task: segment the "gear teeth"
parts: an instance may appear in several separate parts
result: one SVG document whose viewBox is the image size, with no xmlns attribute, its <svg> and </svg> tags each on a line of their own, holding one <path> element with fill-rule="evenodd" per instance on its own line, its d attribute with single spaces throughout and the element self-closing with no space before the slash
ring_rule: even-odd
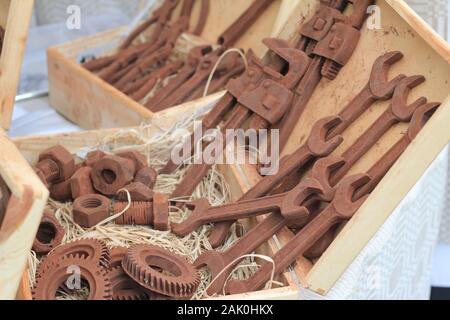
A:
<svg viewBox="0 0 450 320">
<path fill-rule="evenodd" d="M 36 274 L 36 278 L 39 278 L 42 273 L 46 273 L 50 269 L 51 269 L 54 262 L 65 256 L 72 256 L 78 253 L 82 257 L 88 260 L 96 261 L 100 267 L 108 269 L 110 265 L 110 257 L 108 248 L 105 242 L 97 239 L 88 238 L 78 240 L 59 246 L 50 252 L 48 256 L 42 260 L 39 266 Z M 81 253 L 85 251 L 87 246 L 93 253 L 89 258 L 86 254 Z"/>
<path fill-rule="evenodd" d="M 139 283 L 147 289 L 169 297 L 178 298 L 187 298 L 192 296 L 197 289 L 200 282 L 200 278 L 198 273 L 194 267 L 187 262 L 184 258 L 158 247 L 146 245 L 138 245 L 129 249 L 127 254 L 122 261 L 122 265 L 125 272 L 135 281 Z M 175 265 L 180 272 L 178 276 L 167 276 L 150 267 L 144 259 L 149 256 L 161 258 L 159 267 L 164 270 L 164 261 L 170 262 L 171 265 Z"/>
<path fill-rule="evenodd" d="M 33 299 L 38 300 L 51 300 L 55 299 L 54 292 L 51 292 L 52 288 L 62 285 L 67 274 L 67 268 L 71 266 L 79 266 L 82 271 L 82 275 L 85 280 L 90 279 L 89 285 L 90 287 L 90 300 L 112 300 L 112 288 L 110 280 L 106 270 L 97 263 L 87 258 L 83 255 L 79 253 L 75 253 L 62 256 L 52 262 L 44 272 L 40 274 L 32 291 Z"/>
</svg>

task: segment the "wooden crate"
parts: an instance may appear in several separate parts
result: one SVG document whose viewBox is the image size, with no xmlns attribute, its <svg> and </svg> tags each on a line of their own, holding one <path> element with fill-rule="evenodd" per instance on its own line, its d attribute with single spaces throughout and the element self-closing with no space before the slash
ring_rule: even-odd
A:
<svg viewBox="0 0 450 320">
<path fill-rule="evenodd" d="M 337 79 L 333 81 L 323 80 L 314 94 L 290 139 L 284 154 L 288 154 L 295 150 L 305 142 L 314 123 L 324 117 L 337 114 L 366 85 L 373 63 L 377 57 L 386 52 L 396 50 L 402 51 L 405 56 L 392 70 L 392 75 L 403 73 L 407 75 L 423 74 L 426 78 L 426 83 L 415 89 L 410 98 L 410 102 L 424 95 L 431 101 L 444 102 L 439 110 L 354 217 L 346 226 L 323 256 L 313 265 L 305 264 L 303 257 L 296 266 L 296 272 L 302 285 L 317 293 L 325 295 L 342 275 L 403 199 L 450 140 L 450 52 L 450 46 L 442 39 L 401 0 L 379 0 L 375 3 L 381 10 L 382 30 L 369 30 L 363 26 L 361 41 L 349 64 L 343 68 Z M 388 132 L 375 147 L 354 166 L 349 175 L 366 172 L 406 131 L 408 124 L 400 124 Z M 379 117 L 391 101 L 386 101 L 373 106 L 353 125 L 344 134 L 345 141 L 334 154 L 340 155 Z M 231 169 L 235 178 L 245 191 L 257 182 L 260 177 L 252 166 L 239 166 Z M 285 230 L 277 236 L 280 243 L 284 243 L 294 236 L 292 232 Z M 291 33 L 295 25 L 291 24 L 286 31 Z M 276 249 L 276 244 L 272 242 L 272 247 Z"/>
<path fill-rule="evenodd" d="M 86 129 L 112 128 L 116 127 L 137 125 L 154 115 L 151 111 L 102 80 L 94 74 L 84 69 L 79 63 L 79 54 L 90 48 L 101 47 L 117 40 L 123 28 L 117 29 L 87 37 L 48 49 L 49 88 L 50 94 L 50 104 L 60 113 L 75 123 Z M 201 38 L 210 43 L 216 43 L 219 36 L 241 13 L 245 11 L 254 0 L 216 0 L 211 2 L 211 6 L 209 15 Z M 282 24 L 277 20 L 279 8 L 285 8 L 287 0 L 275 0 L 273 3 L 237 43 L 236 47 L 246 49 L 253 48 L 257 54 L 262 56 L 266 50 L 260 40 L 271 35 L 274 26 L 279 29 Z M 196 22 L 199 8 L 194 7 L 193 18 Z"/>
<path fill-rule="evenodd" d="M 26 268 L 27 258 L 32 246 L 42 215 L 45 206 L 48 199 L 49 192 L 37 176 L 13 143 L 9 139 L 4 131 L 0 128 L 0 175 L 8 186 L 14 198 L 14 205 L 9 207 L 0 230 L 0 299 L 14 299 L 18 288 L 19 284 L 23 283 L 22 272 Z M 20 295 L 20 299 L 28 296 Z"/>
<path fill-rule="evenodd" d="M 28 35 L 28 30 L 32 12 L 34 0 L 0 0 L 0 25 L 6 32 L 2 51 L 0 59 L 0 127 L 8 130 L 10 126 L 15 99 L 20 76 L 20 72 Z"/>
</svg>

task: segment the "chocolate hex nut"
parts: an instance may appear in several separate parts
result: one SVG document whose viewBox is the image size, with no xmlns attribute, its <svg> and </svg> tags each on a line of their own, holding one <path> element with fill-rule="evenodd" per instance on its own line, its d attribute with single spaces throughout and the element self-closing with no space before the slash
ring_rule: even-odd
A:
<svg viewBox="0 0 450 320">
<path fill-rule="evenodd" d="M 109 217 L 110 201 L 109 199 L 101 195 L 95 194 L 91 194 L 80 197 L 74 201 L 73 208 L 73 218 L 76 223 L 82 227 L 86 228 L 90 228 L 96 225 Z"/>
<path fill-rule="evenodd" d="M 82 196 L 90 194 L 95 194 L 96 192 L 92 184 L 91 177 L 92 167 L 82 167 L 74 174 L 70 180 L 71 192 L 73 199 L 76 199 Z"/>
<path fill-rule="evenodd" d="M 134 182 L 124 187 L 129 193 L 131 198 L 131 201 L 152 201 L 154 193 L 151 189 L 142 183 L 138 182 Z M 123 191 L 124 192 L 119 192 L 117 199 L 121 201 L 126 201 L 128 200 L 127 193 Z"/>
<path fill-rule="evenodd" d="M 139 171 L 144 168 L 149 166 L 148 165 L 147 160 L 145 156 L 141 153 L 137 151 L 133 150 L 134 151 L 130 151 L 122 152 L 115 155 L 117 156 L 129 159 L 134 161 L 136 167 L 136 171 Z"/>
<path fill-rule="evenodd" d="M 135 173 L 135 165 L 134 161 L 124 158 L 116 156 L 106 156 L 95 164 L 91 173 L 91 178 L 95 189 L 101 193 L 108 196 L 114 196 L 121 189 L 133 181 Z"/>
<path fill-rule="evenodd" d="M 71 188 L 70 179 L 63 182 L 56 184 L 52 185 L 49 189 L 50 193 L 50 197 L 55 201 L 64 202 L 72 200 L 72 193 Z"/>
<path fill-rule="evenodd" d="M 152 168 L 148 167 L 144 168 L 143 168 L 137 172 L 137 173 L 134 180 L 136 182 L 140 182 L 142 183 L 151 189 L 155 187 L 157 180 L 158 174 L 156 170 Z"/>
<path fill-rule="evenodd" d="M 167 231 L 170 229 L 169 218 L 169 198 L 167 195 L 159 193 L 155 193 L 153 199 L 153 225 L 155 230 L 162 231 Z"/>
<path fill-rule="evenodd" d="M 66 149 L 60 145 L 57 145 L 44 151 L 40 154 L 39 158 L 39 162 L 46 160 L 51 160 L 55 162 L 58 166 L 59 172 L 58 176 L 53 183 L 57 183 L 65 181 L 69 179 L 75 172 L 75 161 L 73 155 Z"/>
<path fill-rule="evenodd" d="M 61 225 L 56 218 L 53 212 L 49 210 L 45 210 L 42 220 L 41 220 L 37 234 L 33 244 L 33 250 L 38 254 L 47 254 L 62 243 L 65 232 Z"/>
<path fill-rule="evenodd" d="M 85 165 L 89 167 L 93 167 L 95 164 L 106 156 L 108 156 L 103 151 L 97 150 L 98 151 L 93 151 L 88 153 L 85 160 Z"/>
</svg>

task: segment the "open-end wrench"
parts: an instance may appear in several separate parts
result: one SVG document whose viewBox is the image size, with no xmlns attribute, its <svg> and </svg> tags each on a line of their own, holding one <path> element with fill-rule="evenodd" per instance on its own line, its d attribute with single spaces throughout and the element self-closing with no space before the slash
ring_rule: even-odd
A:
<svg viewBox="0 0 450 320">
<path fill-rule="evenodd" d="M 226 47 L 230 47 L 244 34 L 247 29 L 251 27 L 254 23 L 260 16 L 273 2 L 273 0 L 255 0 L 251 6 L 223 33 L 218 37 L 218 43 Z"/>
<path fill-rule="evenodd" d="M 388 78 L 390 68 L 404 56 L 399 52 L 390 52 L 379 57 L 374 63 L 369 81 L 362 91 L 340 112 L 339 116 L 340 122 L 328 122 L 327 119 L 322 120 L 317 123 L 311 133 L 309 139 L 316 139 L 311 136 L 318 136 L 326 132 L 326 137 L 322 136 L 324 141 L 337 137 L 342 133 L 368 109 L 374 102 L 391 98 L 396 87 L 405 76 L 400 75 L 389 81 Z M 302 146 L 293 153 L 285 157 L 280 161 L 279 170 L 276 175 L 266 176 L 251 189 L 244 196 L 241 200 L 254 199 L 268 194 L 281 183 L 293 174 L 298 184 L 298 177 L 295 173 L 300 171 L 307 162 L 312 159 L 303 157 L 310 144 L 312 146 L 317 145 L 318 141 L 312 141 L 307 144 Z M 233 223 L 223 223 L 222 226 L 217 225 L 211 234 L 210 241 L 214 246 L 223 243 L 230 227 Z"/>
<path fill-rule="evenodd" d="M 425 81 L 424 76 L 412 76 L 402 80 L 395 90 L 390 106 L 386 110 L 371 126 L 363 135 L 359 137 L 355 143 L 342 154 L 342 156 L 345 160 L 345 164 L 335 172 L 331 180 L 332 185 L 334 185 L 346 175 L 354 164 L 375 145 L 378 140 L 392 127 L 399 122 L 409 122 L 417 108 L 427 103 L 427 99 L 423 96 L 410 105 L 407 105 L 407 101 L 409 93 L 412 88 L 416 87 Z"/>
<path fill-rule="evenodd" d="M 359 194 L 372 189 L 378 184 L 382 177 L 386 174 L 388 169 L 396 162 L 398 158 L 404 151 L 421 130 L 436 110 L 440 104 L 438 103 L 429 103 L 418 108 L 414 113 L 408 131 L 383 157 L 380 161 L 385 161 L 382 165 L 375 166 L 367 173 L 371 178 L 370 182 L 358 191 Z M 332 168 L 333 172 L 328 172 L 321 177 L 316 175 L 315 178 L 319 180 L 324 190 L 325 194 L 332 195 L 335 189 L 330 177 L 334 171 L 346 163 L 345 157 L 335 157 L 331 156 L 319 160 L 315 163 L 314 167 L 327 167 Z M 311 251 L 307 257 L 318 258 L 328 246 L 324 245 L 334 238 L 334 231 L 330 231 L 319 241 L 318 245 L 313 246 Z M 323 171 L 316 171 L 317 172 L 325 172 Z"/>
<path fill-rule="evenodd" d="M 180 17 L 176 22 L 169 26 L 166 26 L 158 36 L 157 40 L 147 43 L 147 47 L 143 50 L 141 49 L 118 58 L 116 61 L 99 73 L 100 78 L 108 82 L 111 82 L 111 80 L 117 72 L 124 68 L 128 67 L 129 71 L 120 78 L 119 82 L 114 84 L 119 87 L 124 85 L 123 77 L 134 79 L 130 74 L 138 74 L 137 69 L 139 71 L 150 64 L 156 51 L 164 47 L 173 47 L 178 38 L 188 27 L 189 22 L 187 17 Z M 129 66 L 131 63 L 132 67 Z"/>
<path fill-rule="evenodd" d="M 148 77 L 144 77 L 144 81 L 141 86 L 137 87 L 138 90 L 130 92 L 130 97 L 136 101 L 140 101 L 142 99 L 152 90 L 159 80 L 164 79 L 169 76 L 173 74 L 183 66 L 183 61 L 175 61 L 170 63 L 155 71 L 151 73 Z"/>
<path fill-rule="evenodd" d="M 192 49 L 189 54 L 186 61 L 184 66 L 179 72 L 177 76 L 173 79 L 165 86 L 153 97 L 147 101 L 146 106 L 149 109 L 154 112 L 158 112 L 164 110 L 161 102 L 168 97 L 178 88 L 190 78 L 195 72 L 201 60 L 204 56 L 212 51 L 212 46 L 199 46 Z"/>
<path fill-rule="evenodd" d="M 129 47 L 138 36 L 147 29 L 154 24 L 155 24 L 151 37 L 148 41 L 153 44 L 160 35 L 164 27 L 169 20 L 174 10 L 177 6 L 180 0 L 165 0 L 162 6 L 154 11 L 151 18 L 144 22 L 129 35 L 123 43 L 120 48 L 121 50 Z"/>
<path fill-rule="evenodd" d="M 195 72 L 190 79 L 185 82 L 174 92 L 159 103 L 159 108 L 166 108 L 177 105 L 181 103 L 197 88 L 208 78 L 212 71 L 212 70 L 223 52 L 223 48 L 220 48 L 204 56 L 201 60 Z M 236 65 L 237 61 L 240 57 L 237 54 L 233 53 L 224 58 L 224 63 L 227 59 L 232 65 Z M 222 62 L 218 67 L 218 73 L 222 70 L 227 70 L 229 63 L 222 64 Z"/>
<path fill-rule="evenodd" d="M 272 272 L 276 275 L 278 275 L 288 268 L 300 256 L 311 246 L 319 240 L 326 232 L 337 224 L 341 222 L 350 220 L 367 199 L 368 195 L 365 195 L 361 198 L 357 199 L 354 197 L 356 190 L 369 182 L 370 178 L 364 174 L 359 174 L 344 179 L 337 189 L 335 196 L 331 204 L 325 209 L 309 224 L 272 257 L 274 264 L 270 263 L 264 263 L 261 267 L 250 279 L 242 281 L 230 281 L 225 287 L 225 293 L 231 294 L 256 291 L 262 288 L 270 279 Z"/>
<path fill-rule="evenodd" d="M 340 183 L 336 189 L 334 198 L 330 205 L 305 227 L 286 245 L 273 256 L 274 264 L 268 263 L 263 265 L 253 277 L 248 280 L 242 281 L 234 281 L 230 282 L 226 289 L 226 293 L 235 294 L 243 292 L 251 292 L 262 288 L 270 278 L 274 266 L 276 276 L 285 270 L 301 255 L 324 235 L 332 227 L 341 222 L 351 219 L 364 202 L 367 197 L 375 188 L 429 120 L 440 104 L 438 103 L 431 103 L 419 107 L 414 114 L 407 133 L 364 175 L 357 175 L 346 178 Z"/>
<path fill-rule="evenodd" d="M 238 220 L 266 214 L 273 212 L 278 212 L 287 219 L 293 221 L 306 221 L 309 215 L 309 213 L 298 199 L 305 200 L 305 192 L 308 196 L 312 193 L 321 193 L 321 189 L 315 188 L 311 185 L 311 189 L 306 189 L 301 186 L 285 194 L 264 197 L 254 200 L 242 201 L 215 207 L 211 207 L 206 199 L 201 199 L 187 204 L 187 208 L 193 211 L 187 220 L 177 224 L 172 224 L 172 230 L 174 234 L 180 237 L 185 237 L 203 225 L 213 223 L 232 220 Z"/>
<path fill-rule="evenodd" d="M 234 67 L 219 74 L 213 78 L 206 93 L 208 94 L 216 92 L 220 90 L 225 87 L 228 82 L 232 79 L 237 77 L 242 74 L 245 70 L 245 66 L 243 62 L 239 60 L 240 62 Z M 206 83 L 206 81 L 194 91 L 185 101 L 189 101 L 201 98 L 204 94 Z"/>
<path fill-rule="evenodd" d="M 196 35 L 200 36 L 202 33 L 206 24 L 210 8 L 210 0 L 201 0 L 201 7 L 199 16 L 199 20 L 198 20 L 196 25 L 192 32 L 195 36 Z"/>
<path fill-rule="evenodd" d="M 233 261 L 241 257 L 254 251 L 285 227 L 289 220 L 285 219 L 280 213 L 272 213 L 259 223 L 241 238 L 230 248 L 224 252 L 213 251 L 215 250 L 205 252 L 195 261 L 194 265 L 198 268 L 208 267 L 212 277 L 215 281 L 208 287 L 207 294 L 212 295 L 221 291 L 229 275 L 232 271 L 234 267 Z M 320 184 L 316 180 L 312 179 L 303 182 L 299 188 L 303 188 L 305 192 L 302 193 L 303 199 L 297 198 L 298 202 L 302 203 L 312 195 L 316 194 L 320 188 Z M 237 265 L 239 262 L 235 262 Z"/>
</svg>

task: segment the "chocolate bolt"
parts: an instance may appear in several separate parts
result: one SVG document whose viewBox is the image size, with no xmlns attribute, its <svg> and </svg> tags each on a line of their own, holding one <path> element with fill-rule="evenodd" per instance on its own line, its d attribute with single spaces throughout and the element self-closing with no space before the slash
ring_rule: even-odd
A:
<svg viewBox="0 0 450 320">
<path fill-rule="evenodd" d="M 155 230 L 162 231 L 167 231 L 170 229 L 169 220 L 169 197 L 166 195 L 158 193 L 155 193 L 153 203 L 153 225 Z"/>
<path fill-rule="evenodd" d="M 131 225 L 148 226 L 152 225 L 153 221 L 153 202 L 142 202 L 132 202 L 129 208 L 119 217 L 115 221 L 116 224 L 121 225 Z M 129 202 L 116 202 L 113 206 L 113 216 L 123 211 L 128 206 Z"/>
<path fill-rule="evenodd" d="M 49 184 L 62 182 L 68 180 L 75 172 L 76 167 L 74 158 L 63 146 L 58 145 L 44 151 L 40 154 L 38 164 L 37 162 L 36 168 L 39 169 L 43 173 L 47 183 Z"/>
</svg>

